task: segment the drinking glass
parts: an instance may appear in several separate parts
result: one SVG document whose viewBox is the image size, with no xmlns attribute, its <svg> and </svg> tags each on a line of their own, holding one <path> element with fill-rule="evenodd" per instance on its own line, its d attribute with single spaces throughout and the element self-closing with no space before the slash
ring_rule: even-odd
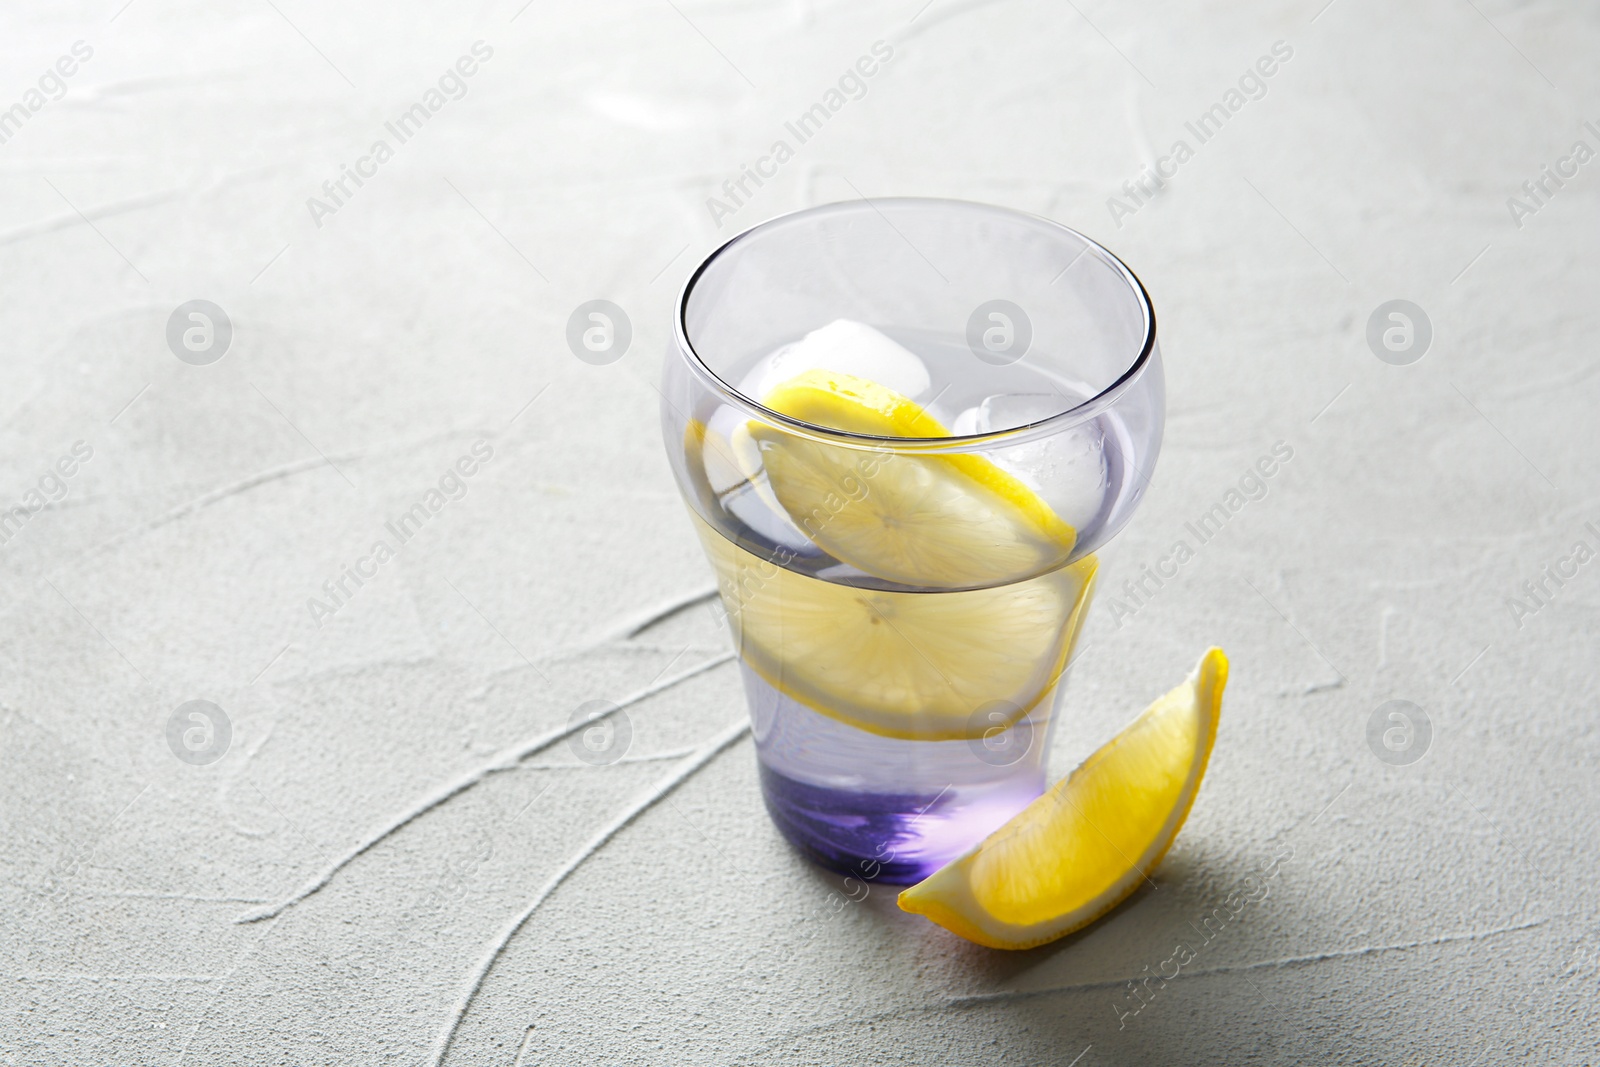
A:
<svg viewBox="0 0 1600 1067">
<path fill-rule="evenodd" d="M 766 806 L 784 837 L 817 864 L 867 880 L 913 883 L 972 847 L 1044 791 L 1049 736 L 1093 586 L 1097 550 L 1126 523 L 1141 498 L 1161 443 L 1165 394 L 1152 305 L 1139 279 L 1107 249 L 1061 224 L 1010 209 L 950 200 L 903 198 L 828 204 L 769 220 L 727 241 L 701 264 L 682 289 L 662 388 L 664 436 L 673 471 L 718 580 L 721 607 L 739 653 Z"/>
</svg>

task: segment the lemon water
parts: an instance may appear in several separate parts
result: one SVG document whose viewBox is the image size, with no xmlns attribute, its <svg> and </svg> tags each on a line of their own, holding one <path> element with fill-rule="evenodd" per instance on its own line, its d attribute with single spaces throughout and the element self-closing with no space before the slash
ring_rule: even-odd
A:
<svg viewBox="0 0 1600 1067">
<path fill-rule="evenodd" d="M 1053 373 L 1031 360 L 999 367 L 977 361 L 964 342 L 924 331 L 870 327 L 841 319 L 726 375 L 742 394 L 760 402 L 785 381 L 818 366 L 871 380 L 907 398 L 952 435 L 986 434 L 1026 427 L 1086 401 L 1100 391 L 1094 386 Z M 1069 428 L 999 443 L 984 454 L 1019 479 L 1076 532 L 1071 559 L 1082 558 L 1108 539 L 1141 495 L 1147 479 L 1139 471 L 1139 434 L 1126 425 L 1125 412 L 1112 408 Z M 705 483 L 712 505 L 704 517 L 736 542 L 794 555 L 786 565 L 805 572 L 889 588 L 919 588 L 915 581 L 897 584 L 828 556 L 774 498 L 762 460 L 747 455 L 749 441 L 740 429 L 748 417 L 725 403 L 697 416 L 706 436 L 698 450 L 704 466 L 689 473 Z"/>
<path fill-rule="evenodd" d="M 752 706 L 763 793 L 770 816 L 786 838 L 809 858 L 827 868 L 864 880 L 903 884 L 917 883 L 989 835 L 1040 795 L 1046 786 L 1043 759 L 1022 751 L 1020 765 L 1005 764 L 1006 750 L 1029 742 L 1016 739 L 1018 728 L 997 726 L 1012 738 L 975 742 L 1000 756 L 993 765 L 975 757 L 970 740 L 925 741 L 884 738 L 851 728 L 786 696 L 744 665 L 744 682 Z M 1026 719 L 1030 731 L 1037 730 L 1041 755 L 1048 714 Z"/>
<path fill-rule="evenodd" d="M 894 450 L 817 443 L 755 425 L 727 404 L 696 415 L 684 441 L 693 484 L 701 499 L 696 524 L 717 573 L 721 603 L 740 654 L 768 811 L 786 838 L 821 865 L 867 880 L 916 882 L 981 840 L 1040 794 L 1057 698 L 1092 589 L 1095 561 L 1089 553 L 1112 505 L 1131 490 L 1125 428 L 1108 412 L 1048 438 L 1003 442 L 969 457 L 898 455 Z M 738 391 L 785 411 L 784 405 L 823 405 L 815 423 L 888 436 L 980 434 L 1030 425 L 1085 399 L 1088 389 L 1025 365 L 994 367 L 975 360 L 960 342 L 836 322 L 743 368 Z M 873 431 L 871 418 L 903 419 L 909 429 Z M 828 365 L 849 359 L 843 377 Z"/>
<path fill-rule="evenodd" d="M 903 884 L 919 881 L 997 829 L 1044 791 L 1049 732 L 1068 657 L 1088 600 L 1093 560 L 1005 586 L 959 592 L 873 590 L 787 572 L 773 578 L 762 561 L 701 524 L 708 552 L 717 563 L 722 601 L 736 640 L 758 754 L 764 799 L 775 824 L 798 849 L 822 866 L 860 878 Z M 769 575 L 765 585 L 750 582 L 751 573 Z"/>
</svg>

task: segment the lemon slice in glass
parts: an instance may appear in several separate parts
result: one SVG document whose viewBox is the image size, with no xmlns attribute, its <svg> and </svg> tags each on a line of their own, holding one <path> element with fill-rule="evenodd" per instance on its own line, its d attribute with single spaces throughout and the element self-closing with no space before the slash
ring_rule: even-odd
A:
<svg viewBox="0 0 1600 1067">
<path fill-rule="evenodd" d="M 809 577 L 753 555 L 701 522 L 696 523 L 715 569 L 734 637 L 745 663 L 779 691 L 824 714 L 878 735 L 919 740 L 945 740 L 980 736 L 995 725 L 995 711 L 1011 722 L 1023 717 L 1052 692 L 1069 659 L 1085 615 L 1097 563 L 1093 556 L 1041 577 L 992 589 L 915 593 L 859 588 Z"/>
<path fill-rule="evenodd" d="M 1185 682 L 1155 702 L 1132 723 L 1072 773 L 972 850 L 899 895 L 899 904 L 972 941 L 995 948 L 1024 949 L 1054 940 L 1099 918 L 1134 891 L 1166 854 L 1191 809 L 1214 743 L 1229 661 L 1220 649 L 1211 648 Z"/>
<path fill-rule="evenodd" d="M 1032 489 L 987 458 L 974 454 L 915 454 L 855 448 L 813 440 L 773 426 L 751 421 L 745 428 L 759 448 L 767 490 L 795 524 L 827 554 L 870 575 L 908 586 L 943 589 L 981 587 L 1020 581 L 1067 562 L 1077 535 Z M 949 430 L 910 399 L 878 383 L 843 373 L 813 368 L 771 389 L 761 401 L 770 409 L 820 427 L 888 438 L 949 437 Z"/>
</svg>

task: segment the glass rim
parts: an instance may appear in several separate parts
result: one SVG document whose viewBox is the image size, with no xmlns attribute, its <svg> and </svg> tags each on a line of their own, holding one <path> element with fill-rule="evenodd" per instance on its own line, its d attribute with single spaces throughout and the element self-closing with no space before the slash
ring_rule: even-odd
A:
<svg viewBox="0 0 1600 1067">
<path fill-rule="evenodd" d="M 1084 422 L 1110 407 L 1147 367 L 1156 344 L 1156 316 L 1146 287 L 1126 263 L 1099 242 L 1070 227 L 1040 215 L 1008 207 L 953 198 L 921 197 L 887 197 L 871 200 L 864 197 L 859 200 L 838 201 L 788 212 L 763 220 L 734 235 L 710 252 L 687 278 L 678 297 L 674 321 L 675 340 L 680 354 L 693 372 L 714 392 L 748 415 L 785 428 L 801 436 L 856 448 L 890 449 L 901 452 L 927 452 L 965 450 L 988 442 L 1035 436 Z M 835 215 L 865 207 L 877 212 L 877 204 L 914 205 L 980 210 L 1005 215 L 1069 235 L 1085 243 L 1083 253 L 1092 253 L 1124 279 L 1144 318 L 1144 336 L 1138 353 L 1119 376 L 1093 396 L 1042 419 L 1014 427 L 972 434 L 917 438 L 866 434 L 817 425 L 776 411 L 738 390 L 708 365 L 693 345 L 686 322 L 688 305 L 698 282 L 712 264 L 736 245 L 779 224 L 813 216 Z"/>
</svg>

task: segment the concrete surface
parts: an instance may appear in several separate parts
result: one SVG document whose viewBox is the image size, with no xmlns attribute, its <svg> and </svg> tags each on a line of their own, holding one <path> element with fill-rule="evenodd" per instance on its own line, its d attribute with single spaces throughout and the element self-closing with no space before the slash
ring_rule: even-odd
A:
<svg viewBox="0 0 1600 1067">
<path fill-rule="evenodd" d="M 6 7 L 0 106 L 19 105 L 0 147 L 1 501 L 24 509 L 0 550 L 0 1064 L 592 1064 L 1575 1064 L 1596 1062 L 1600 919 L 1594 887 L 1596 632 L 1600 579 L 1595 410 L 1600 161 L 1577 163 L 1574 141 L 1599 149 L 1600 15 L 1552 0 L 1294 0 L 1189 4 L 640 0 L 628 3 L 313 4 L 305 0 L 101 0 Z M 1140 272 L 1157 302 L 1169 378 L 1168 438 L 1149 500 L 1111 550 L 1053 765 L 1060 774 L 1218 642 L 1235 663 L 1219 744 L 1199 805 L 1155 883 L 1085 934 L 1021 955 L 982 951 L 794 859 L 761 812 L 736 675 L 703 598 L 711 583 L 661 456 L 654 391 L 674 293 L 693 264 L 733 230 L 808 203 L 897 193 L 978 198 L 1047 214 L 1105 241 Z M 740 205 L 707 206 L 881 40 L 893 56 Z M 1123 590 L 1164 557 L 1281 440 L 1293 454 L 1159 589 Z M 593 298 L 624 308 L 633 336 L 619 361 L 591 366 L 567 349 L 568 315 Z M 624 704 L 632 736 L 599 766 L 561 736 L 574 710 L 594 699 Z M 1411 300 L 1432 324 L 1429 348 L 1393 353 L 1367 343 L 1368 318 L 1388 300 Z M 200 298 L 224 309 L 233 335 L 218 360 L 219 333 L 180 360 L 166 338 L 176 308 Z M 1191 149 L 1158 196 L 1122 190 L 1182 138 Z M 356 564 L 372 576 L 335 604 L 322 588 Z M 1130 994 L 1189 938 L 1197 959 Z M 1220 102 L 1228 119 L 1203 143 L 1185 127 Z M 428 118 L 402 140 L 385 127 L 420 102 Z M 1276 41 L 1287 57 L 1228 97 Z M 403 545 L 385 525 L 423 503 Z M 1229 909 L 1252 873 L 1267 894 Z"/>
</svg>

